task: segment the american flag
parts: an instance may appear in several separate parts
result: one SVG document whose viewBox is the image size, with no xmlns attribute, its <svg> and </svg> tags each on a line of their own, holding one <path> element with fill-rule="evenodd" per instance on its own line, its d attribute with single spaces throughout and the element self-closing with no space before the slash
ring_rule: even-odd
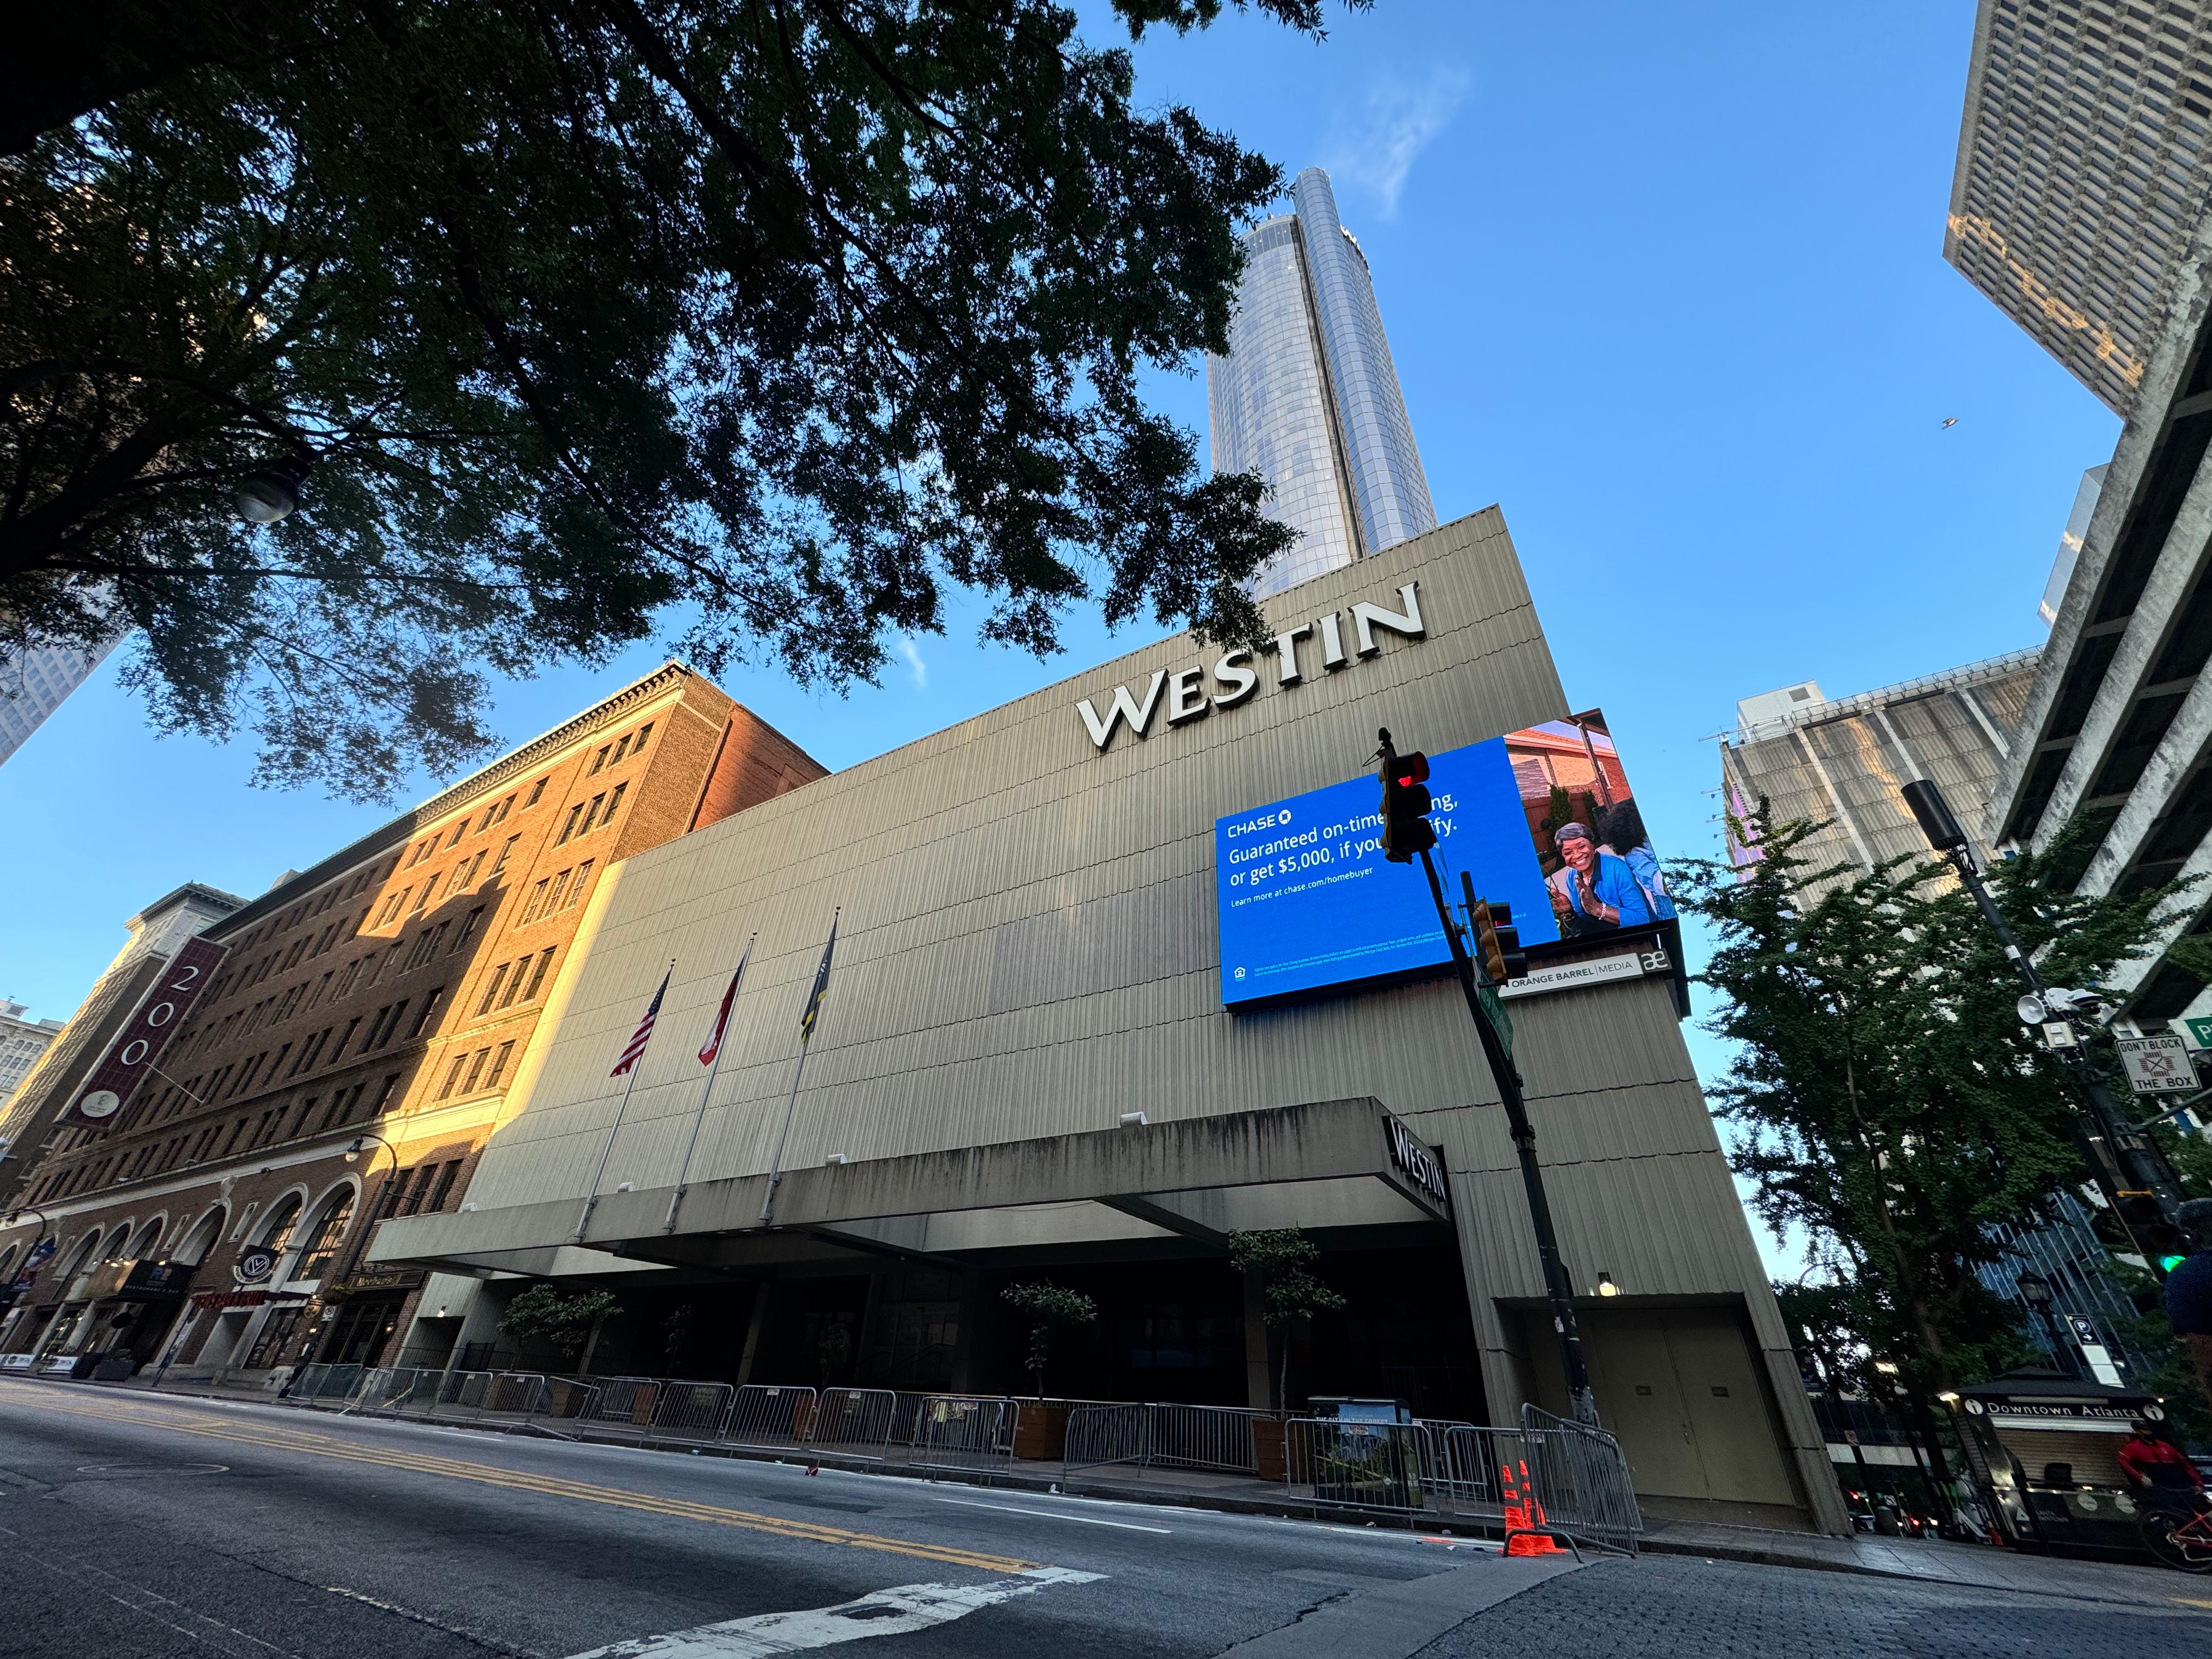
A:
<svg viewBox="0 0 2212 1659">
<path fill-rule="evenodd" d="M 664 977 L 641 1022 L 610 1074 L 611 1077 L 622 1075 L 633 1068 L 643 1056 L 648 1045 L 672 971 L 672 967 Z"/>
</svg>

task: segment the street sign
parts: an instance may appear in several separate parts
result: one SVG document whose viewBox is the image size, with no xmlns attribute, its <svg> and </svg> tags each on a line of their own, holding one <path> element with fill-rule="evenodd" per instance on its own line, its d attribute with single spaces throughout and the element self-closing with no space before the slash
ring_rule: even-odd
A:
<svg viewBox="0 0 2212 1659">
<path fill-rule="evenodd" d="M 2195 1039 L 2199 1048 L 2212 1048 L 2212 1018 L 2191 1018 L 2184 1022 Z"/>
<path fill-rule="evenodd" d="M 2119 1039 L 2118 1043 L 2132 1090 L 2140 1096 L 2175 1092 L 2194 1092 L 2199 1086 L 2183 1039 L 2177 1036 L 2161 1035 L 2150 1036 Z"/>
</svg>

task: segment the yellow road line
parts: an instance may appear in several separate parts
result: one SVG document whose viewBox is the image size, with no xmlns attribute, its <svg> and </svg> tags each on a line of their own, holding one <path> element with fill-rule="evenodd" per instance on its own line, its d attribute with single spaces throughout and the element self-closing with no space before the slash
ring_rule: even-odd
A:
<svg viewBox="0 0 2212 1659">
<path fill-rule="evenodd" d="M 173 1410 L 145 1410 L 118 1401 L 107 1410 L 86 1402 L 21 1397 L 11 1389 L 0 1403 L 59 1414 L 163 1429 L 272 1450 L 349 1461 L 741 1528 L 802 1540 L 886 1552 L 998 1574 L 1030 1571 L 1036 1564 L 1012 1558 L 872 1534 L 815 1522 L 744 1511 L 627 1489 L 595 1485 L 427 1454 L 348 1443 L 331 1437 L 275 1425 L 247 1431 L 215 1425 Z"/>
</svg>

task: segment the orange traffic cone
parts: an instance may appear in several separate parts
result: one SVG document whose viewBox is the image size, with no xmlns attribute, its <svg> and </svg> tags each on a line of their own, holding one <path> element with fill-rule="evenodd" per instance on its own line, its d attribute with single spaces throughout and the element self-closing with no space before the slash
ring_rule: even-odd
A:
<svg viewBox="0 0 2212 1659">
<path fill-rule="evenodd" d="M 1506 1539 L 1504 1553 L 1510 1559 L 1565 1554 L 1547 1529 L 1547 1523 L 1523 1461 L 1520 1467 L 1520 1491 L 1527 1493 L 1526 1505 L 1513 1502 L 1517 1494 L 1510 1474 L 1502 1467 L 1508 1501 L 1505 1507 Z"/>
<path fill-rule="evenodd" d="M 1504 1498 L 1504 1525 L 1509 1538 L 1515 1533 L 1527 1530 L 1529 1523 L 1527 1510 L 1518 1502 L 1518 1493 L 1510 1468 L 1501 1463 L 1500 1471 Z"/>
</svg>

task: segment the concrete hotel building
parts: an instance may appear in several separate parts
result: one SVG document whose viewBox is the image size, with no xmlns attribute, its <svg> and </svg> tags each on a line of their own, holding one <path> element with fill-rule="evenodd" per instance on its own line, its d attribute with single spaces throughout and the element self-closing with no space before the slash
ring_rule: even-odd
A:
<svg viewBox="0 0 2212 1659">
<path fill-rule="evenodd" d="M 456 1206 L 544 1010 L 568 972 L 576 927 L 617 861 L 822 775 L 823 769 L 707 682 L 672 664 L 204 927 L 227 953 L 151 1074 L 106 1127 L 63 1127 L 21 1199 L 43 1213 L 0 1234 L 0 1274 L 16 1266 L 42 1234 L 60 1243 L 0 1335 L 7 1352 L 112 1352 L 140 1365 L 172 1357 L 171 1375 L 262 1373 L 313 1352 L 337 1360 L 445 1364 L 470 1284 L 405 1270 L 362 1272 L 361 1254 L 377 1222 Z"/>
<path fill-rule="evenodd" d="M 1943 254 L 2118 415 L 2133 410 L 2190 235 L 2212 198 L 2212 7 L 2189 0 L 1982 0 L 1977 21 Z"/>
<path fill-rule="evenodd" d="M 1800 850 L 1813 869 L 1850 865 L 1864 871 L 1893 857 L 1925 855 L 1927 843 L 1899 793 L 1904 784 L 1923 776 L 1936 781 L 1964 823 L 1978 822 L 2014 740 L 2040 652 L 2033 648 L 1832 701 L 1811 681 L 1738 702 L 1738 726 L 1721 741 L 1723 797 L 1730 817 L 1729 849 L 1739 866 L 1758 856 L 1737 839 L 1735 828 L 1765 799 L 1778 821 L 1810 820 L 1826 824 Z"/>
<path fill-rule="evenodd" d="M 1247 258 L 1226 356 L 1207 359 L 1211 456 L 1217 473 L 1257 472 L 1273 486 L 1267 513 L 1302 532 L 1300 542 L 1255 574 L 1251 591 L 1264 597 L 1436 528 L 1436 517 L 1362 250 L 1340 223 L 1327 173 L 1309 167 L 1291 186 L 1296 212 L 1267 219 L 1243 239 Z"/>
<path fill-rule="evenodd" d="M 1012 1279 L 1045 1275 L 1093 1295 L 1103 1318 L 1056 1352 L 1052 1386 L 1091 1398 L 1267 1404 L 1273 1364 L 1256 1294 L 1226 1264 L 1229 1231 L 1297 1224 L 1322 1247 L 1320 1273 L 1350 1304 L 1291 1339 L 1291 1396 L 1394 1394 L 1427 1415 L 1508 1421 L 1525 1399 L 1565 1405 L 1516 1160 L 1456 985 L 1437 978 L 1233 1013 L 1224 1006 L 1215 888 L 1215 820 L 1356 775 L 1383 723 L 1406 744 L 1444 751 L 1569 714 L 1501 517 L 1494 508 L 1400 544 L 1269 601 L 1276 627 L 1311 632 L 1243 670 L 1180 635 L 618 863 L 596 890 L 469 1188 L 469 1207 L 388 1221 L 370 1250 L 374 1267 L 483 1275 L 459 1340 L 488 1355 L 519 1275 L 617 1292 L 593 1370 L 757 1382 L 1023 1391 L 1021 1331 L 998 1294 Z M 1835 1482 L 1680 1033 L 1676 981 L 1634 939 L 1576 943 L 1620 975 L 1513 1000 L 1516 1041 L 1601 1402 L 1655 1510 L 1844 1528 Z M 799 1059 L 799 1017 L 836 913 L 837 951 L 773 1193 L 768 1176 Z M 673 957 L 673 979 L 631 1092 L 610 1073 Z M 747 941 L 752 951 L 713 1088 L 697 1055 Z M 1078 702 L 1109 703 L 1117 685 L 1154 690 L 1158 707 L 1098 739 Z M 1395 1127 L 1443 1153 L 1440 1190 L 1410 1176 Z M 1417 624 L 1368 627 L 1376 606 L 1402 614 L 1411 588 Z"/>
</svg>

